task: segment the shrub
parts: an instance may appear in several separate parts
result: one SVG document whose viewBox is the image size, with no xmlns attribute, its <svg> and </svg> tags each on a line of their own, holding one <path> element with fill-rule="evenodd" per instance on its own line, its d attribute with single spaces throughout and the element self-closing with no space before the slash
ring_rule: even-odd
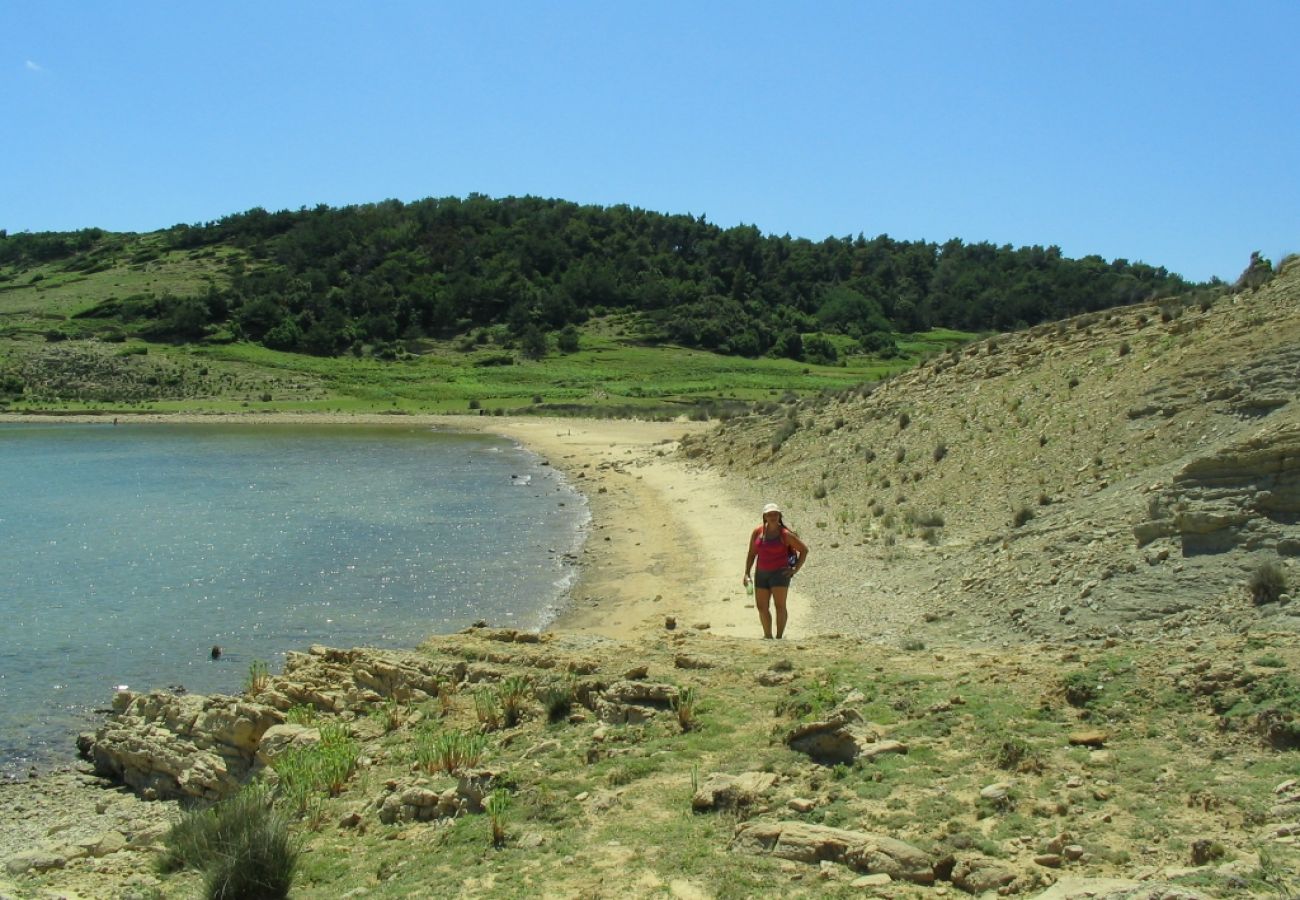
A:
<svg viewBox="0 0 1300 900">
<path fill-rule="evenodd" d="M 1022 505 L 1015 512 L 1012 519 L 1014 527 L 1019 528 L 1026 524 L 1036 516 L 1033 509 L 1026 505 Z"/>
<path fill-rule="evenodd" d="M 571 675 L 559 681 L 550 683 L 538 691 L 538 698 L 546 712 L 548 721 L 553 723 L 567 718 L 572 709 L 576 694 L 576 681 Z"/>
<path fill-rule="evenodd" d="M 782 424 L 774 435 L 770 445 L 770 450 L 774 453 L 780 450 L 786 440 L 798 430 L 799 426 L 797 419 L 791 418 Z"/>
<path fill-rule="evenodd" d="M 1098 692 L 1096 678 L 1083 671 L 1078 671 L 1067 674 L 1062 680 L 1062 689 L 1067 703 L 1077 708 L 1084 708 L 1096 699 Z"/>
<path fill-rule="evenodd" d="M 910 424 L 910 415 L 905 412 L 899 413 L 898 422 L 898 426 L 899 430 L 905 430 Z"/>
<path fill-rule="evenodd" d="M 1031 771 L 1042 764 L 1032 747 L 1024 738 L 1016 736 L 1009 736 L 998 741 L 993 748 L 992 755 L 993 764 L 1001 769 L 1009 771 Z"/>
<path fill-rule="evenodd" d="M 526 702 L 531 691 L 531 685 L 527 677 L 522 675 L 512 675 L 502 680 L 499 691 L 505 727 L 514 727 L 522 717 Z"/>
<path fill-rule="evenodd" d="M 1281 596 L 1287 592 L 1288 586 L 1285 570 L 1275 561 L 1266 561 L 1256 568 L 1252 574 L 1248 586 L 1255 605 L 1262 605 L 1267 603 L 1278 602 Z"/>
<path fill-rule="evenodd" d="M 298 863 L 298 850 L 290 838 L 288 822 L 272 807 L 268 793 L 260 787 L 249 787 L 234 796 L 206 809 L 186 813 L 163 837 L 163 853 L 158 862 L 161 871 L 168 872 L 191 868 L 205 873 L 205 897 L 210 898 L 250 898 L 254 900 L 277 900 L 288 895 Z"/>
<path fill-rule="evenodd" d="M 933 461 L 938 462 L 945 458 L 948 452 L 948 448 L 946 444 L 941 442 L 935 446 L 933 453 Z"/>
<path fill-rule="evenodd" d="M 918 513 L 912 517 L 914 522 L 919 526 L 933 528 L 944 527 L 945 520 L 942 514 L 937 512 Z"/>
</svg>

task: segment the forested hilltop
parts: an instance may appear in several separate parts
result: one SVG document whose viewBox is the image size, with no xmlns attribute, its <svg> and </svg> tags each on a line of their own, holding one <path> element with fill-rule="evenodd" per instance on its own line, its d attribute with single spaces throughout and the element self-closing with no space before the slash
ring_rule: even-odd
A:
<svg viewBox="0 0 1300 900">
<path fill-rule="evenodd" d="M 1070 260 L 1056 247 L 901 241 L 886 236 L 812 239 L 764 235 L 754 226 L 722 228 L 699 216 L 662 214 L 625 206 L 602 207 L 534 197 L 496 199 L 474 196 L 273 212 L 257 208 L 201 225 L 179 225 L 143 238 L 89 229 L 70 233 L 0 234 L 1 290 L 22 285 L 26 269 L 58 263 L 70 272 L 96 272 L 118 263 L 124 251 L 137 264 L 181 251 L 220 263 L 204 284 L 104 299 L 76 317 L 104 320 L 156 341 L 249 340 L 276 349 L 326 356 L 384 351 L 400 341 L 461 334 L 489 326 L 506 326 L 526 352 L 545 353 L 548 332 L 561 348 L 576 346 L 574 328 L 594 315 L 636 311 L 646 323 L 645 339 L 752 357 L 766 355 L 833 363 L 838 352 L 863 352 L 887 357 L 895 351 L 895 335 L 941 327 L 971 331 L 1008 330 L 1184 291 L 1188 284 L 1162 267 L 1092 256 Z"/>
</svg>

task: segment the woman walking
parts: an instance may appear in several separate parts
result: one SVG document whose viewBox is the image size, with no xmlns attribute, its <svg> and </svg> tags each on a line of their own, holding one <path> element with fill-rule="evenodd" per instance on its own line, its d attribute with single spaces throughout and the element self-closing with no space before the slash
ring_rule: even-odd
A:
<svg viewBox="0 0 1300 900">
<path fill-rule="evenodd" d="M 773 638 L 773 620 L 771 606 L 775 607 L 775 637 L 782 639 L 788 618 L 786 604 L 790 580 L 803 566 L 807 558 L 808 548 L 793 531 L 785 526 L 779 506 L 769 502 L 762 510 L 762 523 L 751 532 L 742 584 L 749 587 L 754 561 L 758 563 L 753 575 L 755 603 L 765 638 Z"/>
</svg>

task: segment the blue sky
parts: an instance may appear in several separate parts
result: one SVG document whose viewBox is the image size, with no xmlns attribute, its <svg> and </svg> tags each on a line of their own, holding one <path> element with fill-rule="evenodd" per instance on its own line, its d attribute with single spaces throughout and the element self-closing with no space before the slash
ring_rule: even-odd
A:
<svg viewBox="0 0 1300 900">
<path fill-rule="evenodd" d="M 884 233 L 900 239 L 1058 245 L 1069 257 L 1096 254 L 1163 265 L 1192 279 L 1236 278 L 1255 249 L 1274 259 L 1300 250 L 1300 55 L 1298 2 L 792 2 L 339 2 L 101 3 L 0 0 L 0 227 L 12 232 L 100 227 L 134 232 L 205 221 L 256 206 L 277 209 L 470 194 L 531 195 L 705 216 L 718 225 L 753 224 L 764 232 L 813 238 Z"/>
</svg>

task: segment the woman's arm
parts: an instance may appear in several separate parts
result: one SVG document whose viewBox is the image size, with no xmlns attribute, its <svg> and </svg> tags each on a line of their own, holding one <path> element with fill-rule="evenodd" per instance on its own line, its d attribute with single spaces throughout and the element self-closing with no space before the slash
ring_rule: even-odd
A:
<svg viewBox="0 0 1300 900">
<path fill-rule="evenodd" d="M 748 551 L 745 564 L 744 577 L 743 575 L 742 584 L 747 584 L 750 579 L 750 572 L 753 566 L 757 552 L 754 539 L 757 533 L 757 530 L 751 534 L 748 544 Z"/>
</svg>

